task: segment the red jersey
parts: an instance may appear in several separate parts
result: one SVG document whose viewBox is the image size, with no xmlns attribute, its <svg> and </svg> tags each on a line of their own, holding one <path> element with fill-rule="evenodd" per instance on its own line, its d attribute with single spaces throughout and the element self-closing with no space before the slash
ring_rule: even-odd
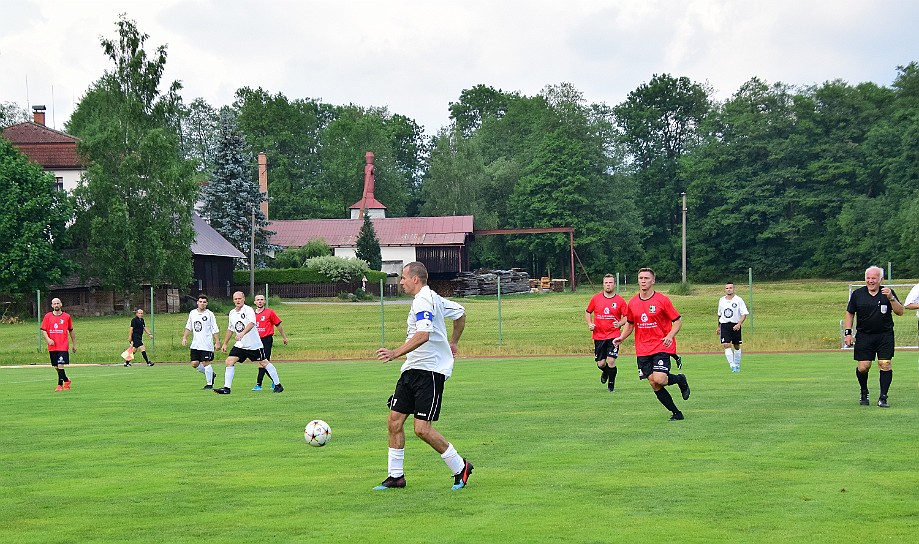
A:
<svg viewBox="0 0 919 544">
<path fill-rule="evenodd" d="M 54 344 L 48 346 L 49 351 L 69 351 L 69 341 L 68 332 L 72 330 L 72 323 L 71 316 L 65 312 L 55 316 L 53 312 L 48 312 L 44 317 L 40 329 L 46 331 L 49 337 L 53 340 Z"/>
<path fill-rule="evenodd" d="M 282 322 L 275 312 L 269 308 L 264 308 L 260 311 L 255 312 L 257 330 L 260 338 L 274 335 L 274 327 Z"/>
<path fill-rule="evenodd" d="M 594 340 L 605 340 L 619 337 L 621 330 L 613 324 L 615 320 L 621 322 L 626 314 L 627 308 L 627 303 L 620 295 L 615 294 L 611 297 L 607 297 L 604 292 L 600 292 L 592 297 L 585 311 L 594 314 L 594 322 L 595 326 L 592 336 Z"/>
<path fill-rule="evenodd" d="M 656 291 L 648 300 L 641 299 L 640 293 L 635 295 L 628 303 L 627 320 L 634 325 L 635 348 L 637 356 L 646 356 L 662 352 L 676 354 L 676 343 L 675 339 L 668 348 L 663 345 L 662 339 L 672 331 L 673 322 L 680 318 L 680 315 L 675 309 L 669 298 Z"/>
</svg>

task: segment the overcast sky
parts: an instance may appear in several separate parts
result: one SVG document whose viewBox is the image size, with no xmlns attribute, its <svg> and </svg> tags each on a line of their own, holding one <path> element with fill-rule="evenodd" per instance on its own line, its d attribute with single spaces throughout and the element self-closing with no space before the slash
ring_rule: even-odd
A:
<svg viewBox="0 0 919 544">
<path fill-rule="evenodd" d="M 465 89 L 480 83 L 533 96 L 548 84 L 571 82 L 590 102 L 621 103 L 627 94 L 656 74 L 667 73 L 712 85 L 719 100 L 727 98 L 752 77 L 798 85 L 818 84 L 838 78 L 853 84 L 869 81 L 889 87 L 896 75 L 896 67 L 919 59 L 919 3 L 915 0 L 554 0 L 379 0 L 375 1 L 173 0 L 140 1 L 4 0 L 0 20 L 0 101 L 47 105 L 47 124 L 61 129 L 82 95 L 110 66 L 99 45 L 100 36 L 115 38 L 118 13 L 126 13 L 149 38 L 145 47 L 150 54 L 160 44 L 168 47 L 165 81 L 181 80 L 186 103 L 200 96 L 216 107 L 232 103 L 235 90 L 243 86 L 258 87 L 293 98 L 316 98 L 328 103 L 383 107 L 416 120 L 431 135 L 448 123 L 448 106 Z"/>
</svg>

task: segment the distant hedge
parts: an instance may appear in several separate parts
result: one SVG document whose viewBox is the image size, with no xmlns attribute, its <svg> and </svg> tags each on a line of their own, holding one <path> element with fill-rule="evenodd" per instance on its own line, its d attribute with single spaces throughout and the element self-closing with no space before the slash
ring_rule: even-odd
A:
<svg viewBox="0 0 919 544">
<path fill-rule="evenodd" d="M 312 284 L 331 283 L 331 279 L 316 270 L 304 268 L 289 268 L 285 269 L 259 269 L 255 271 L 255 283 L 260 284 L 278 285 L 283 284 Z M 250 272 L 246 270 L 234 270 L 234 283 L 238 285 L 246 285 L 250 279 Z M 365 274 L 369 283 L 375 284 L 387 277 L 386 273 L 380 271 L 368 270 Z"/>
</svg>

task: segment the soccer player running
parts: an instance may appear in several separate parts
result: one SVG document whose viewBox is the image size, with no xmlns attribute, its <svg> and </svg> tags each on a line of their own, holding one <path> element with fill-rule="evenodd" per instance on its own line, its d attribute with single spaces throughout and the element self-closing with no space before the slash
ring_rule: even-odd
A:
<svg viewBox="0 0 919 544">
<path fill-rule="evenodd" d="M 258 333 L 262 341 L 265 358 L 259 365 L 256 385 L 251 389 L 254 391 L 261 391 L 264 377 L 267 372 L 265 366 L 271 361 L 273 342 L 274 329 L 277 328 L 281 335 L 285 345 L 289 344 L 285 331 L 281 325 L 282 321 L 272 309 L 266 307 L 266 298 L 262 295 L 257 295 L 254 300 L 256 306 L 255 310 Z"/>
<path fill-rule="evenodd" d="M 51 302 L 52 310 L 44 316 L 40 328 L 48 347 L 51 365 L 56 371 L 58 375 L 58 384 L 55 391 L 71 390 L 71 380 L 67 377 L 64 367 L 69 364 L 69 349 L 76 353 L 76 340 L 74 335 L 71 316 L 62 310 L 62 301 L 58 298 L 53 298 Z M 68 346 L 68 333 L 70 338 L 70 342 Z"/>
<path fill-rule="evenodd" d="M 854 346 L 853 357 L 857 364 L 856 374 L 860 387 L 860 405 L 869 405 L 868 374 L 875 356 L 878 361 L 880 393 L 877 406 L 888 409 L 888 393 L 892 378 L 891 361 L 894 355 L 894 326 L 892 314 L 903 315 L 904 308 L 891 288 L 881 286 L 883 279 L 883 269 L 877 266 L 871 266 L 865 270 L 865 285 L 853 291 L 848 302 L 844 322 L 844 342 L 846 346 Z M 856 320 L 857 343 L 852 334 L 853 318 Z"/>
<path fill-rule="evenodd" d="M 211 363 L 214 358 L 215 346 L 219 345 L 219 328 L 216 322 L 216 318 L 212 311 L 207 309 L 208 299 L 206 295 L 200 294 L 197 300 L 197 308 L 190 311 L 185 327 L 181 343 L 183 347 L 187 345 L 188 334 L 192 332 L 192 341 L 190 349 L 190 356 L 191 366 L 197 371 L 205 375 L 206 383 L 203 390 L 212 390 L 214 385 L 215 372 Z"/>
<path fill-rule="evenodd" d="M 387 362 L 406 354 L 406 361 L 401 368 L 401 374 L 388 404 L 390 411 L 388 418 L 388 477 L 375 490 L 404 488 L 406 484 L 403 468 L 405 440 L 404 424 L 409 414 L 414 416 L 414 433 L 440 454 L 454 476 L 453 491 L 466 486 L 473 467 L 431 424 L 439 418 L 445 381 L 451 376 L 459 340 L 465 326 L 465 310 L 460 304 L 442 298 L 427 285 L 428 274 L 425 266 L 419 262 L 411 262 L 403 268 L 400 284 L 405 292 L 414 297 L 407 321 L 407 338 L 404 344 L 393 350 L 381 348 L 377 351 L 378 359 Z M 448 340 L 444 318 L 453 320 L 452 336 Z"/>
<path fill-rule="evenodd" d="M 727 282 L 724 289 L 726 294 L 719 299 L 718 310 L 718 323 L 715 333 L 720 335 L 720 339 L 726 357 L 732 372 L 739 372 L 742 353 L 741 348 L 742 340 L 741 327 L 749 312 L 743 300 L 734 294 L 735 286 L 733 282 Z"/>
<path fill-rule="evenodd" d="M 614 392 L 617 372 L 616 361 L 618 357 L 619 347 L 613 340 L 620 335 L 621 328 L 625 323 L 626 301 L 615 292 L 616 286 L 616 278 L 611 274 L 606 274 L 603 279 L 603 291 L 594 295 L 589 302 L 585 312 L 585 319 L 594 341 L 596 363 L 601 372 L 601 384 L 607 383 L 608 392 Z"/>
<path fill-rule="evenodd" d="M 133 347 L 135 351 L 139 349 L 142 354 L 147 366 L 152 366 L 155 364 L 149 360 L 143 341 L 143 333 L 146 332 L 153 339 L 153 335 L 146 326 L 143 318 L 145 310 L 138 308 L 129 328 L 129 346 Z M 125 361 L 124 366 L 128 367 L 131 366 L 130 361 Z"/>
<path fill-rule="evenodd" d="M 245 304 L 245 296 L 242 292 L 238 291 L 233 294 L 234 309 L 229 312 L 229 322 L 228 329 L 221 347 L 221 351 L 226 352 L 231 335 L 235 334 L 235 343 L 226 360 L 225 383 L 224 387 L 213 390 L 218 394 L 230 394 L 236 363 L 250 360 L 257 363 L 265 359 L 262 342 L 257 332 L 255 314 L 253 309 Z M 268 363 L 266 369 L 274 384 L 274 393 L 281 393 L 284 389 L 281 384 L 274 366 Z"/>
<path fill-rule="evenodd" d="M 907 296 L 903 303 L 903 308 L 911 310 L 917 310 L 917 317 L 919 317 L 919 284 L 916 284 L 910 291 Z"/>
<path fill-rule="evenodd" d="M 684 415 L 677 407 L 665 387 L 674 384 L 679 385 L 683 400 L 688 400 L 691 393 L 685 374 L 670 374 L 671 355 L 675 358 L 679 368 L 680 360 L 676 353 L 676 344 L 675 337 L 681 327 L 681 316 L 675 309 L 669 298 L 655 291 L 656 273 L 650 268 L 640 268 L 638 276 L 639 292 L 628 302 L 627 321 L 616 343 L 621 344 L 634 330 L 639 379 L 647 379 L 659 402 L 673 413 L 669 421 L 684 420 Z"/>
</svg>

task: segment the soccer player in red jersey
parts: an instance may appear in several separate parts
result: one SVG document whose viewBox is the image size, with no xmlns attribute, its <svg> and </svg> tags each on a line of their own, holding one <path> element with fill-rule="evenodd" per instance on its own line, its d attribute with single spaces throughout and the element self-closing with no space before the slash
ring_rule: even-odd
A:
<svg viewBox="0 0 919 544">
<path fill-rule="evenodd" d="M 681 327 L 681 317 L 668 297 L 654 290 L 656 275 L 651 268 L 640 268 L 638 276 L 639 292 L 628 303 L 627 322 L 615 343 L 618 345 L 635 331 L 635 346 L 640 379 L 647 379 L 659 402 L 672 412 L 671 421 L 684 420 L 684 415 L 676 406 L 671 396 L 664 387 L 675 384 L 679 385 L 683 400 L 688 400 L 691 393 L 685 374 L 670 374 L 670 366 L 671 356 L 675 358 L 679 369 L 681 365 L 680 359 L 677 355 L 675 337 Z"/>
<path fill-rule="evenodd" d="M 621 327 L 625 324 L 626 302 L 621 296 L 615 293 L 616 285 L 616 278 L 611 274 L 606 274 L 603 279 L 603 291 L 594 295 L 589 302 L 585 312 L 585 319 L 594 341 L 596 363 L 601 372 L 601 384 L 607 383 L 608 392 L 614 392 L 617 369 L 616 362 L 620 348 L 612 341 L 620 335 Z"/>
<path fill-rule="evenodd" d="M 58 298 L 53 298 L 51 302 L 52 310 L 45 315 L 40 328 L 48 346 L 51 364 L 58 373 L 58 384 L 55 391 L 70 390 L 72 381 L 66 376 L 64 366 L 69 364 L 69 349 L 76 353 L 76 340 L 74 335 L 71 316 L 62 310 L 62 301 Z M 70 342 L 68 345 L 68 333 L 70 338 Z"/>
<path fill-rule="evenodd" d="M 263 344 L 265 355 L 265 360 L 260 363 L 257 378 L 257 382 L 253 390 L 258 391 L 262 390 L 263 379 L 267 372 L 266 367 L 271 361 L 274 331 L 276 327 L 280 333 L 284 344 L 288 345 L 288 339 L 284 330 L 281 325 L 282 321 L 272 309 L 266 307 L 266 298 L 262 295 L 256 295 L 254 299 L 255 307 L 256 325 L 258 332 Z"/>
</svg>

